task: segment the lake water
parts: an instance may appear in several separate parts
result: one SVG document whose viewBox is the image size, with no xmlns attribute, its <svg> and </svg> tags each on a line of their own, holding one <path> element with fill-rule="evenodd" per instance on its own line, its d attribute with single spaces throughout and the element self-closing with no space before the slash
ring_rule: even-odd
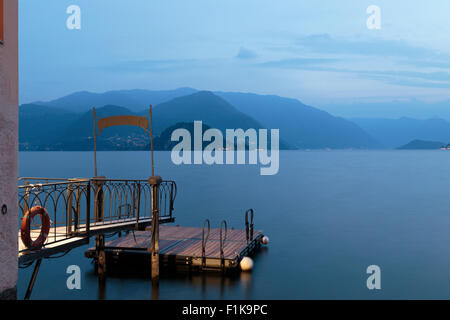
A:
<svg viewBox="0 0 450 320">
<path fill-rule="evenodd" d="M 255 208 L 255 228 L 264 230 L 271 240 L 270 245 L 254 257 L 255 264 L 252 273 L 242 273 L 236 278 L 223 278 L 217 275 L 165 275 L 161 277 L 159 293 L 161 299 L 381 299 L 401 298 L 410 299 L 450 299 L 450 151 L 282 151 L 280 155 L 280 172 L 273 176 L 261 176 L 257 165 L 173 165 L 168 152 L 156 152 L 156 173 L 167 179 L 176 180 L 179 192 L 175 204 L 176 224 L 200 227 L 207 217 L 215 228 L 225 218 L 230 227 L 244 228 L 244 211 L 249 208 Z M 108 277 L 102 294 L 90 260 L 83 257 L 86 246 L 75 249 L 63 258 L 43 261 L 31 298 L 48 299 L 96 299 L 100 296 L 109 299 L 151 299 L 151 281 L 145 277 Z M 93 177 L 93 154 L 84 152 L 21 152 L 20 157 L 20 176 L 69 177 Z M 99 173 L 110 178 L 147 178 L 150 174 L 150 155 L 146 152 L 100 152 L 98 156 Z M 82 273 L 82 290 L 68 290 L 66 286 L 66 267 L 75 264 L 81 267 Z M 381 290 L 369 291 L 366 286 L 366 267 L 374 264 L 381 267 Z M 24 295 L 33 268 L 19 270 L 19 298 Z"/>
</svg>

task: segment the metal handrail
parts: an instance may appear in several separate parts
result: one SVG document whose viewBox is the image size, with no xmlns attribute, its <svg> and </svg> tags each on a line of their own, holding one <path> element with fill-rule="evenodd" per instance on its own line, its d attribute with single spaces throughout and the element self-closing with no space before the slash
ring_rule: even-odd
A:
<svg viewBox="0 0 450 320">
<path fill-rule="evenodd" d="M 254 216 L 254 210 L 252 209 L 248 209 L 245 213 L 245 218 L 246 236 L 247 244 L 251 241 L 253 240 L 253 232 L 254 226 L 253 222 Z M 251 217 L 250 226 L 249 224 L 248 215 L 250 213 Z"/>
<path fill-rule="evenodd" d="M 203 267 L 206 266 L 206 244 L 208 240 L 210 232 L 210 223 L 209 219 L 206 219 L 203 224 L 202 233 L 202 265 Z M 208 227 L 206 237 L 205 236 L 205 224 Z"/>
<path fill-rule="evenodd" d="M 19 226 L 22 218 L 31 207 L 38 205 L 43 207 L 48 211 L 51 221 L 51 231 L 47 239 L 46 245 L 62 241 L 75 236 L 89 236 L 92 227 L 106 224 L 111 225 L 134 221 L 137 227 L 141 220 L 151 220 L 152 189 L 147 180 L 141 179 L 68 179 L 46 178 L 33 178 L 23 177 L 18 180 L 25 183 L 18 187 L 19 193 L 18 205 L 22 213 L 18 220 Z M 167 180 L 160 183 L 159 197 L 160 217 L 164 219 L 172 219 L 174 203 L 176 196 L 177 189 L 175 181 Z M 40 222 L 37 218 L 38 222 L 32 222 L 31 229 L 33 233 L 40 231 Z M 125 206 L 128 210 L 126 215 L 122 210 Z"/>
<path fill-rule="evenodd" d="M 226 242 L 227 232 L 227 224 L 225 220 L 223 220 L 220 225 L 220 253 L 221 265 L 223 269 L 225 266 L 224 246 L 224 244 L 225 240 Z M 224 237 L 223 234 L 223 227 L 224 229 Z"/>
</svg>

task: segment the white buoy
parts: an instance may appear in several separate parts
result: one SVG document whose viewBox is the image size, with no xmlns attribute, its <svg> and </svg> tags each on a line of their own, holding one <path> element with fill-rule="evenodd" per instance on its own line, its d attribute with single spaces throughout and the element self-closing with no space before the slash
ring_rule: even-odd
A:
<svg viewBox="0 0 450 320">
<path fill-rule="evenodd" d="M 261 242 L 265 245 L 267 245 L 269 242 L 269 237 L 265 236 L 263 236 L 263 239 L 262 237 Z"/>
<path fill-rule="evenodd" d="M 244 257 L 240 262 L 240 266 L 242 271 L 248 271 L 252 270 L 253 266 L 253 261 L 252 259 L 248 257 Z"/>
</svg>

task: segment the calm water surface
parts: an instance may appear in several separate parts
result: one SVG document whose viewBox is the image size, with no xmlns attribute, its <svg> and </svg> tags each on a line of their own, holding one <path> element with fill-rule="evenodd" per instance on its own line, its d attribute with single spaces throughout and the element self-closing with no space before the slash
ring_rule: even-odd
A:
<svg viewBox="0 0 450 320">
<path fill-rule="evenodd" d="M 450 298 L 450 152 L 435 151 L 282 151 L 280 157 L 280 172 L 274 176 L 260 176 L 258 165 L 213 166 L 201 165 L 177 166 L 172 164 L 169 152 L 156 152 L 156 172 L 164 178 L 176 180 L 179 192 L 175 204 L 176 224 L 200 227 L 207 217 L 215 228 L 224 219 L 234 228 L 244 228 L 244 211 L 249 208 L 255 208 L 255 226 L 269 236 L 271 241 L 268 247 L 256 254 L 254 271 L 231 279 L 213 275 L 165 275 L 161 278 L 159 295 L 161 299 L 331 299 Z M 43 261 L 31 298 L 50 299 L 151 299 L 151 283 L 146 277 L 108 277 L 104 291 L 100 290 L 93 266 L 84 256 L 87 246 L 75 249 L 63 258 Z M 93 177 L 93 154 L 84 152 L 20 152 L 20 176 L 71 177 Z M 98 160 L 101 174 L 111 178 L 148 178 L 150 170 L 149 164 L 150 154 L 145 152 L 100 152 Z M 373 264 L 379 265 L 382 272 L 382 291 L 369 291 L 366 286 L 366 267 Z M 82 269 L 82 289 L 70 291 L 66 286 L 66 268 L 74 263 Z M 23 297 L 33 268 L 19 270 L 19 296 Z"/>
</svg>

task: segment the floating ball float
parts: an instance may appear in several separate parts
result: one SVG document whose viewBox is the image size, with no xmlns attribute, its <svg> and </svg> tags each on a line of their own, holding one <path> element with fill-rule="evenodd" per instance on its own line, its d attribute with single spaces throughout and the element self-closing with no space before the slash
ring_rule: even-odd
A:
<svg viewBox="0 0 450 320">
<path fill-rule="evenodd" d="M 242 271 L 248 271 L 252 270 L 253 266 L 253 261 L 252 259 L 248 257 L 244 257 L 240 262 L 240 266 Z"/>
</svg>

